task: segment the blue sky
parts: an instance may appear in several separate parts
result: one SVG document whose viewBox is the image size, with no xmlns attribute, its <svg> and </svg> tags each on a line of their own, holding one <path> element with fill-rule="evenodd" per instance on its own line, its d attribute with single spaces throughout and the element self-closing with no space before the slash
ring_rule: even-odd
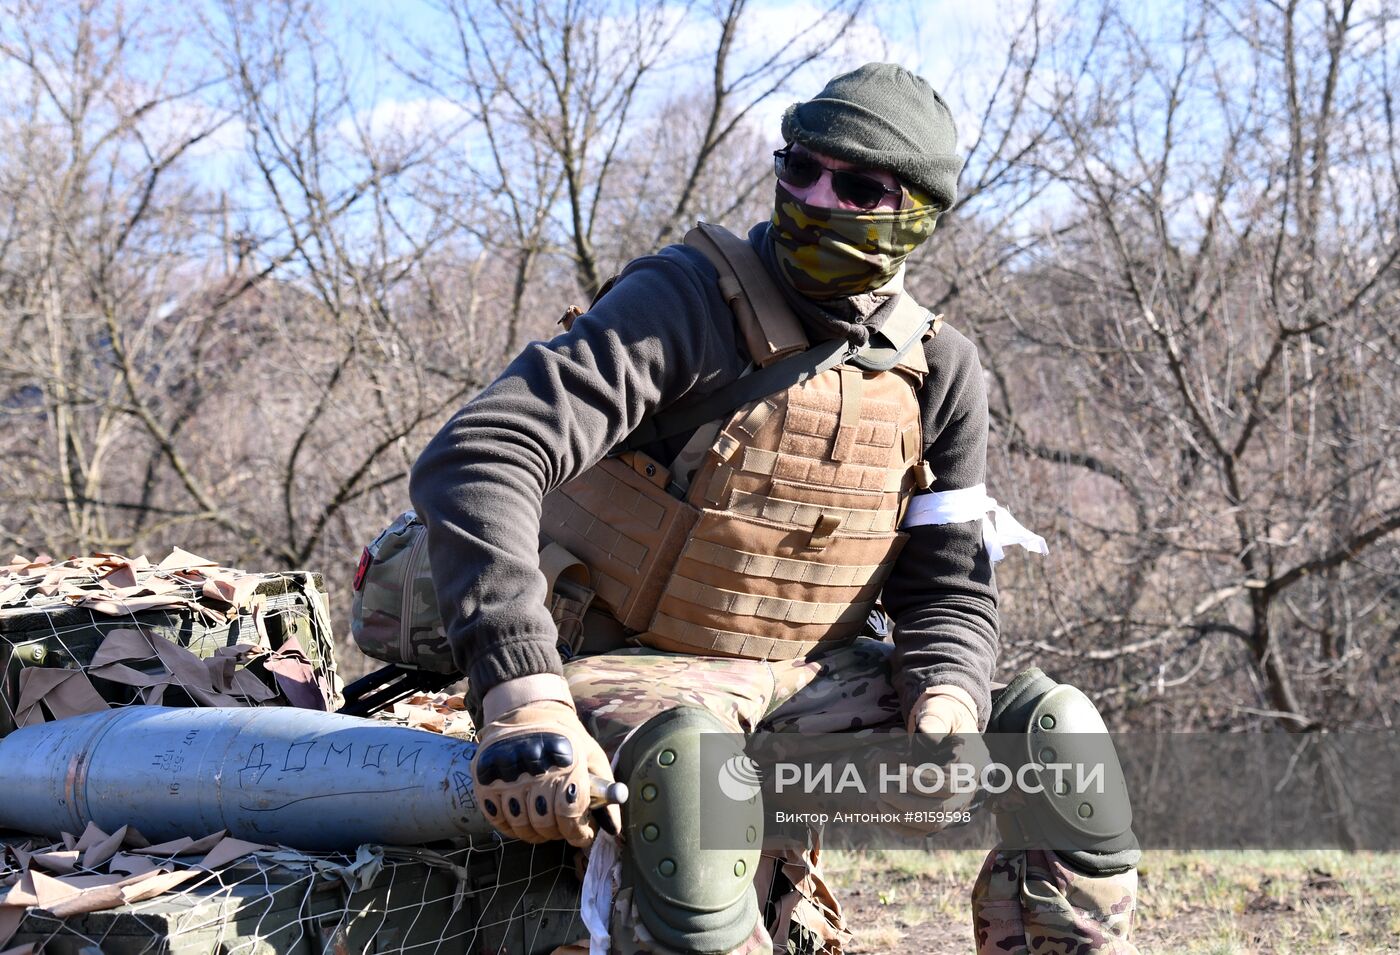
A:
<svg viewBox="0 0 1400 955">
<path fill-rule="evenodd" d="M 978 103 L 990 81 L 988 49 L 998 13 L 997 6 L 924 0 L 871 4 L 845 41 L 831 55 L 794 78 L 791 93 L 774 96 L 754 115 L 760 128 L 774 127 L 783 108 L 792 100 L 815 91 L 830 74 L 875 59 L 890 59 L 922 73 L 950 99 L 965 129 L 975 122 Z M 420 114 L 448 119 L 451 113 L 401 75 L 391 62 L 416 60 L 415 44 L 437 43 L 450 37 L 450 23 L 437 4 L 426 0 L 404 0 L 391 4 L 366 0 L 347 0 L 326 9 L 323 20 L 327 41 L 341 53 L 355 81 L 355 96 L 361 113 L 412 123 Z M 814 20 L 822 5 L 811 0 L 759 0 L 750 7 L 736 59 L 761 55 Z M 695 62 L 708 54 L 714 42 L 704 21 L 680 31 L 673 43 L 675 60 L 656 87 L 659 92 L 680 89 L 692 81 L 685 73 L 704 67 Z M 221 149 L 238 150 L 241 136 L 230 128 L 204 148 L 204 174 L 211 184 L 230 172 L 215 154 Z"/>
<path fill-rule="evenodd" d="M 791 101 L 815 92 L 829 75 L 873 59 L 893 59 L 921 73 L 940 90 L 953 108 L 965 146 L 970 145 L 1004 58 L 1007 28 L 1023 15 L 1029 0 L 984 5 L 938 0 L 887 0 L 871 4 L 841 44 L 753 112 L 753 124 L 777 140 L 778 116 Z M 341 132 L 353 136 L 356 121 L 378 133 L 397 132 L 406 142 L 463 121 L 462 113 L 446 99 L 413 84 L 394 64 L 418 61 L 420 46 L 436 46 L 442 56 L 453 56 L 450 19 L 433 0 L 404 0 L 392 4 L 360 0 L 325 5 L 317 17 L 320 40 L 338 53 L 351 80 L 352 117 L 341 120 Z M 241 122 L 232 121 L 197 147 L 182 168 L 211 193 L 226 190 L 258 230 L 267 209 L 258 209 L 257 191 L 241 188 L 253 176 L 246 159 L 247 137 Z M 714 29 L 705 7 L 696 6 L 673 40 L 667 67 L 656 73 L 635 119 L 645 114 L 647 107 L 690 87 L 703 90 L 703 65 L 714 45 Z M 754 0 L 734 56 L 738 63 L 751 62 L 820 19 L 821 0 Z M 1180 10 L 1157 1 L 1126 11 L 1152 40 L 1171 45 L 1180 31 Z M 149 9 L 168 10 L 171 24 L 203 16 L 218 27 L 227 17 L 215 0 L 198 0 L 192 7 L 169 7 L 158 0 Z M 1037 69 L 1036 82 L 1047 86 L 1057 78 L 1059 65 L 1048 61 Z M 167 111 L 171 128 L 189 120 L 197 102 Z M 475 139 L 469 131 L 449 146 L 469 158 Z M 1134 92 L 1134 104 L 1150 113 L 1153 90 Z M 1059 0 L 1040 5 L 1045 17 L 1066 16 Z M 204 95 L 211 110 L 228 92 L 212 89 Z M 255 4 L 249 8 L 258 17 L 271 17 L 270 8 Z M 287 90 L 293 98 L 305 92 L 293 81 Z M 1059 54 L 1073 60 L 1072 43 Z M 1072 41 L 1088 30 L 1071 30 Z M 197 55 L 197 41 L 185 57 Z M 1022 216 L 1030 228 L 1035 215 Z M 1042 202 L 1040 212 L 1054 209 Z M 344 175 L 359 174 L 353 166 Z"/>
</svg>

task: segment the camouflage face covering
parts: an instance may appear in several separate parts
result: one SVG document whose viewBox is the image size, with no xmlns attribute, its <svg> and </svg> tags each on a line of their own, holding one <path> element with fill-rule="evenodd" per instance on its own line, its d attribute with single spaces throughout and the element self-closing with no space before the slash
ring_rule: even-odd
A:
<svg viewBox="0 0 1400 955">
<path fill-rule="evenodd" d="M 800 293 L 814 299 L 840 298 L 874 290 L 893 278 L 906 257 L 933 233 L 938 212 L 937 206 L 915 195 L 909 209 L 858 211 L 813 206 L 794 197 L 779 182 L 772 221 L 776 255 L 786 280 Z"/>
</svg>

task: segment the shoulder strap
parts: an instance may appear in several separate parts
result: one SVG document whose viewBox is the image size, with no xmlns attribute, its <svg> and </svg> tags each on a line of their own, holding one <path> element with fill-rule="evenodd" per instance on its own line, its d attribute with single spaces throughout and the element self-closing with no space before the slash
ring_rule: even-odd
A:
<svg viewBox="0 0 1400 955">
<path fill-rule="evenodd" d="M 717 225 L 701 222 L 685 236 L 684 243 L 705 255 L 718 270 L 720 293 L 734 313 L 751 357 L 760 368 L 808 348 L 809 342 L 805 332 L 748 241 Z"/>
<path fill-rule="evenodd" d="M 912 347 L 926 338 L 937 334 L 942 325 L 942 315 L 935 315 L 917 304 L 908 294 L 901 294 L 893 312 L 871 339 L 870 343 L 851 359 L 851 363 L 866 371 L 886 371 L 899 366 L 923 378 L 929 371 L 923 348 Z"/>
<path fill-rule="evenodd" d="M 637 449 L 648 444 L 681 434 L 723 417 L 750 402 L 782 391 L 840 364 L 851 355 L 847 342 L 837 339 L 822 342 L 811 348 L 786 357 L 739 379 L 730 385 L 693 404 L 669 409 L 647 419 L 610 453 L 614 454 Z"/>
<path fill-rule="evenodd" d="M 846 362 L 867 371 L 887 371 L 904 363 L 909 352 L 918 352 L 919 364 L 926 368 L 921 349 L 913 347 L 922 342 L 925 333 L 941 319 L 920 308 L 919 320 L 896 349 L 868 345 L 853 354 L 846 341 L 839 339 L 827 340 L 764 367 L 695 403 L 669 409 L 647 419 L 610 453 L 618 454 L 684 433 L 721 418 L 750 402 L 782 391 Z"/>
</svg>

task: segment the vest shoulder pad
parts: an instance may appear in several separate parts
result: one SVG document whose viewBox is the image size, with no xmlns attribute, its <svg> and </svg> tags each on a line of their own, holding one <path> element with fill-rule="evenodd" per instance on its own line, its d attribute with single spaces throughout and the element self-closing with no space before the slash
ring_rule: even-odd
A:
<svg viewBox="0 0 1400 955">
<path fill-rule="evenodd" d="M 715 224 L 701 222 L 685 236 L 684 243 L 702 253 L 715 267 L 719 275 L 718 289 L 735 316 L 750 355 L 758 366 L 766 366 L 788 355 L 805 350 L 810 346 L 807 335 L 756 253 L 748 241 Z"/>
</svg>

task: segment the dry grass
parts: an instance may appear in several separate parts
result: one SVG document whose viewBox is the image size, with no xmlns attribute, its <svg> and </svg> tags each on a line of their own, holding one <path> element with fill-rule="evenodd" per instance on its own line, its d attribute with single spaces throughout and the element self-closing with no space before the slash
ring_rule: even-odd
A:
<svg viewBox="0 0 1400 955">
<path fill-rule="evenodd" d="M 1165 852 L 1147 852 L 1140 868 L 1139 908 L 1133 938 L 1143 953 L 1181 953 L 1185 955 L 1242 955 L 1246 953 L 1400 953 L 1400 854 L 1307 851 Z M 857 937 L 853 953 L 914 952 L 941 955 L 973 951 L 968 895 L 983 858 L 980 852 L 834 851 L 822 857 Z"/>
</svg>

